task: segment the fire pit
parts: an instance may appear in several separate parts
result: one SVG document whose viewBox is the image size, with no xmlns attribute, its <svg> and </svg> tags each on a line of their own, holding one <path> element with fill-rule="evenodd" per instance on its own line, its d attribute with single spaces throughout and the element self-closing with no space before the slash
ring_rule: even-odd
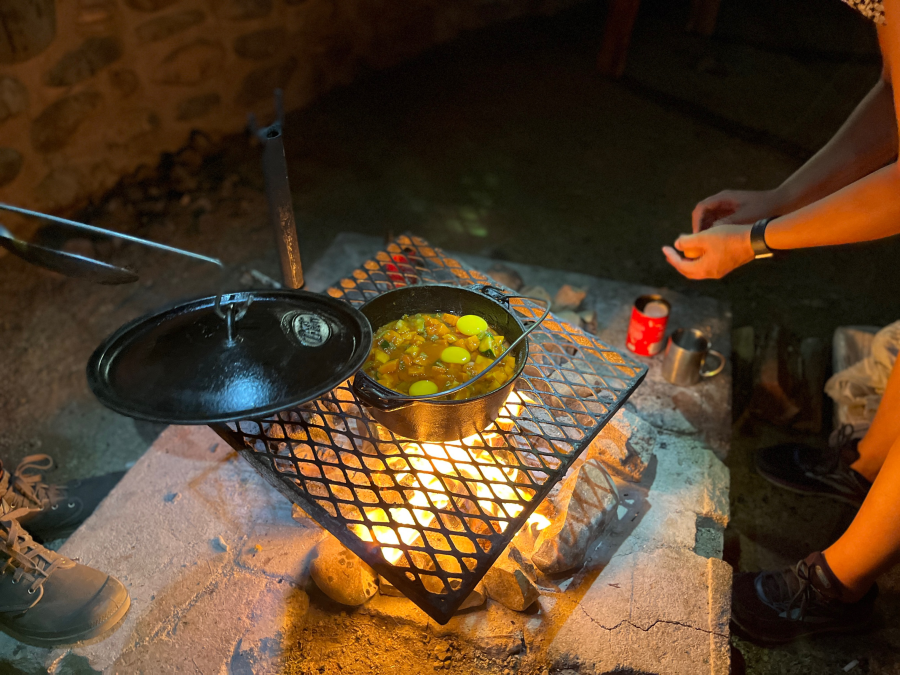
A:
<svg viewBox="0 0 900 675">
<path fill-rule="evenodd" d="M 498 419 L 483 432 L 452 442 L 437 444 L 398 437 L 369 418 L 347 382 L 314 401 L 269 417 L 213 426 L 215 431 L 246 458 L 261 475 L 439 623 L 447 622 L 529 518 L 538 529 L 546 524 L 533 511 L 645 377 L 647 368 L 580 330 L 550 316 L 531 336 L 529 360 Z M 488 278 L 468 270 L 419 238 L 402 236 L 327 294 L 357 306 L 388 290 L 419 283 L 485 284 Z M 510 303 L 526 323 L 540 315 L 541 308 L 520 299 Z"/>
</svg>

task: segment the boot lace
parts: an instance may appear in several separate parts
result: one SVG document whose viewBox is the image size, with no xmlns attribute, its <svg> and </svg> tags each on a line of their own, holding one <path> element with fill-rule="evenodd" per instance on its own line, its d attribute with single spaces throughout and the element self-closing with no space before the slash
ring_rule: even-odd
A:
<svg viewBox="0 0 900 675">
<path fill-rule="evenodd" d="M 814 590 L 811 581 L 809 573 L 809 568 L 806 562 L 802 560 L 795 566 L 793 572 L 799 583 L 798 589 L 787 604 L 784 611 L 785 611 L 787 618 L 803 621 Z M 799 609 L 795 618 L 794 608 Z"/>
<path fill-rule="evenodd" d="M 802 559 L 793 568 L 789 568 L 779 572 L 770 572 L 761 574 L 757 579 L 757 594 L 762 601 L 786 619 L 797 621 L 804 621 L 810 609 L 815 606 L 821 606 L 827 602 L 818 590 L 812 584 L 809 565 Z"/>
<path fill-rule="evenodd" d="M 41 510 L 51 503 L 64 498 L 62 487 L 54 485 L 49 485 L 43 482 L 43 473 L 52 469 L 54 465 L 53 460 L 48 454 L 36 454 L 25 457 L 13 472 L 5 471 L 0 479 L 0 498 L 4 499 L 11 507 Z"/>
<path fill-rule="evenodd" d="M 18 583 L 24 580 L 29 583 L 28 594 L 34 594 L 42 585 L 65 560 L 62 556 L 37 544 L 19 524 L 17 518 L 28 513 L 30 509 L 22 508 L 13 508 L 0 500 L 0 553 L 0 557 L 6 558 L 0 572 L 4 575 L 11 570 L 13 574 L 13 583 Z"/>
</svg>

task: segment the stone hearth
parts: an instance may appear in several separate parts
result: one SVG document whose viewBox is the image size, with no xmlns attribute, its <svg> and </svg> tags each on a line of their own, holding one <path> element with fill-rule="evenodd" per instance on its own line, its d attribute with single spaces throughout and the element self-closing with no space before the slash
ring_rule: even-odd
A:
<svg viewBox="0 0 900 675">
<path fill-rule="evenodd" d="M 432 673 L 601 673 L 618 670 L 646 673 L 728 674 L 731 567 L 722 561 L 722 530 L 728 519 L 728 473 L 721 460 L 728 447 L 730 374 L 726 373 L 691 389 L 675 389 L 661 379 L 659 358 L 649 360 L 650 373 L 626 406 L 629 412 L 655 428 L 654 457 L 637 484 L 614 475 L 623 502 L 584 565 L 574 576 L 549 576 L 538 579 L 539 600 L 524 612 L 514 612 L 491 599 L 461 612 L 441 627 L 404 598 L 377 593 L 360 608 L 343 607 L 329 600 L 310 579 L 311 552 L 327 534 L 303 514 L 293 518 L 291 504 L 271 488 L 212 431 L 204 427 L 169 427 L 88 521 L 61 548 L 65 554 L 115 574 L 130 588 L 134 607 L 121 628 L 106 641 L 65 651 L 32 649 L 0 635 L 0 660 L 26 673 L 143 672 L 264 673 Z M 596 311 L 599 338 L 617 347 L 623 343 L 631 301 L 649 288 L 531 267 L 514 266 L 527 282 L 553 291 L 565 283 L 588 289 L 587 304 Z M 380 241 L 343 235 L 308 275 L 309 286 L 317 290 L 353 269 L 378 249 Z M 718 349 L 728 354 L 729 314 L 714 301 L 665 293 L 674 304 L 673 324 L 707 327 Z M 462 258 L 469 265 L 486 272 L 492 261 Z"/>
</svg>

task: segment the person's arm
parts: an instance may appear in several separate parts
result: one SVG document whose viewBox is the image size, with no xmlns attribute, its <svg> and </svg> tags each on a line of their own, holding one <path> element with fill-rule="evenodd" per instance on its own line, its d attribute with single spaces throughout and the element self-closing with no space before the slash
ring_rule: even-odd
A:
<svg viewBox="0 0 900 675">
<path fill-rule="evenodd" d="M 879 169 L 897 157 L 898 135 L 889 65 L 886 60 L 882 76 L 828 143 L 777 188 L 765 191 L 723 191 L 698 203 L 692 215 L 692 228 L 695 233 L 717 224 L 748 224 L 763 218 L 791 213 L 820 199 Z"/>
<path fill-rule="evenodd" d="M 766 233 L 767 245 L 776 250 L 834 245 L 873 240 L 900 233 L 900 168 L 894 162 L 846 186 L 832 194 L 771 222 Z M 720 278 L 735 268 L 752 260 L 754 256 L 750 244 L 750 227 L 745 225 L 722 225 L 698 233 L 679 237 L 674 246 L 663 249 L 668 261 L 687 278 Z M 900 68 L 900 0 L 884 0 L 886 25 L 878 30 L 887 76 Z M 896 91 L 894 91 L 895 133 L 898 125 Z"/>
<path fill-rule="evenodd" d="M 886 68 L 880 79 L 829 142 L 777 189 L 779 211 L 769 215 L 784 215 L 799 209 L 823 198 L 883 167 L 897 158 L 898 150 L 898 129 L 893 100 L 893 92 Z"/>
</svg>

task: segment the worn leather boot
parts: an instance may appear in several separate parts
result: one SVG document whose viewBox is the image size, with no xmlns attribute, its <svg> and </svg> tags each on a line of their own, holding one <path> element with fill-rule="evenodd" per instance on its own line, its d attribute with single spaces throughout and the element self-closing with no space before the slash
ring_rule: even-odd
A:
<svg viewBox="0 0 900 675">
<path fill-rule="evenodd" d="M 0 497 L 13 507 L 29 509 L 18 520 L 38 542 L 46 542 L 69 536 L 94 510 L 121 478 L 125 472 L 118 472 L 81 480 L 75 480 L 63 485 L 48 485 L 43 480 L 43 473 L 55 467 L 51 456 L 40 454 L 25 457 L 14 471 L 3 470 L 0 463 Z"/>
<path fill-rule="evenodd" d="M 0 499 L 0 629 L 22 642 L 41 647 L 51 647 L 82 642 L 100 637 L 115 628 L 127 613 L 131 603 L 128 592 L 118 580 L 104 573 L 68 559 L 35 543 L 16 519 L 25 513 L 25 509 L 14 509 Z"/>
</svg>

